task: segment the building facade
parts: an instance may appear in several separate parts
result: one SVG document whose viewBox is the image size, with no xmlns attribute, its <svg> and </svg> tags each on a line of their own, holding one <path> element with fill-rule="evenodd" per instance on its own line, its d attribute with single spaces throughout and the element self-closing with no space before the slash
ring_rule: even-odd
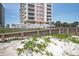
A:
<svg viewBox="0 0 79 59">
<path fill-rule="evenodd" d="M 45 24 L 49 23 L 52 19 L 50 18 L 52 18 L 51 13 L 52 15 L 51 8 L 51 3 L 21 3 L 20 6 L 20 18 L 21 24 L 31 23 L 36 24 Z"/>
<path fill-rule="evenodd" d="M 4 27 L 5 25 L 5 10 L 2 4 L 0 2 L 0 27 Z"/>
</svg>

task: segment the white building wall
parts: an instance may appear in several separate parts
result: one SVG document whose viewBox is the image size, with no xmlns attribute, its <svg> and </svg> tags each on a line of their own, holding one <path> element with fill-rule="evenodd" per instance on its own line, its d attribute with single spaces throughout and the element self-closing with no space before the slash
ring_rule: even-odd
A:
<svg viewBox="0 0 79 59">
<path fill-rule="evenodd" d="M 48 21 L 47 20 L 47 3 L 45 3 L 44 8 L 45 8 L 44 11 L 45 11 L 44 14 L 44 22 Z"/>
<path fill-rule="evenodd" d="M 41 7 L 45 7 L 43 8 L 45 9 L 41 10 L 41 8 L 38 8 L 36 7 L 40 5 L 41 6 L 41 3 L 34 3 L 35 7 L 34 6 L 35 13 L 34 11 L 35 14 L 33 22 L 34 21 L 40 21 L 40 20 L 44 22 L 44 23 L 47 22 L 47 3 L 44 3 L 44 6 Z M 21 21 L 26 22 L 27 22 L 28 19 L 29 21 L 28 16 L 28 4 L 29 4 L 31 3 L 26 3 L 25 8 L 27 9 L 23 12 L 26 12 L 25 16 L 27 17 Z M 40 12 L 36 11 L 38 10 L 45 11 L 41 14 L 45 16 L 42 17 L 40 15 L 40 17 L 36 15 Z M 23 17 L 23 16 L 22 15 L 22 17 Z M 43 19 L 40 19 L 41 18 Z"/>
<path fill-rule="evenodd" d="M 37 19 L 37 4 L 35 2 L 35 22 Z"/>
<path fill-rule="evenodd" d="M 38 21 L 44 21 L 44 4 L 39 3 L 35 3 L 35 20 Z M 41 16 L 40 17 L 40 15 L 41 15 Z"/>
<path fill-rule="evenodd" d="M 27 3 L 25 7 L 26 7 L 25 13 L 26 11 L 25 17 L 26 15 L 26 19 L 24 20 L 28 20 L 28 5 Z"/>
</svg>

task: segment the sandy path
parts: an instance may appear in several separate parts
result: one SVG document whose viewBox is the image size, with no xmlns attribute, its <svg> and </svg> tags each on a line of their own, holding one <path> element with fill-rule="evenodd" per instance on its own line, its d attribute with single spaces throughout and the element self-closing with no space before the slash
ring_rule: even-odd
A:
<svg viewBox="0 0 79 59">
<path fill-rule="evenodd" d="M 0 45 L 0 56 L 17 56 L 17 54 L 16 49 L 20 42 L 21 41 L 14 41 L 16 42 L 12 42 L 3 44 Z"/>
</svg>

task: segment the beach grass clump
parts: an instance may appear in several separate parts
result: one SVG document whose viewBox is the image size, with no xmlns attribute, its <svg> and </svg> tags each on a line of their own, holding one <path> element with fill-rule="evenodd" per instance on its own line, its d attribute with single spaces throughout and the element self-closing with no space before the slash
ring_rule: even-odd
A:
<svg viewBox="0 0 79 59">
<path fill-rule="evenodd" d="M 68 41 L 68 38 L 71 38 L 72 36 L 68 34 L 51 34 L 52 37 L 59 39 L 62 41 Z"/>
<path fill-rule="evenodd" d="M 64 39 L 71 37 L 69 34 L 51 34 L 52 36 L 57 38 Z"/>
<path fill-rule="evenodd" d="M 57 38 L 62 40 L 60 41 L 65 41 L 70 42 L 71 40 L 71 42 L 79 44 L 79 38 L 73 37 L 71 36 L 73 35 L 67 34 L 51 34 L 51 36 Z"/>
<path fill-rule="evenodd" d="M 45 28 L 32 28 L 28 29 L 22 28 L 13 28 L 1 27 L 0 29 L 0 33 L 7 33 L 18 32 L 27 31 L 40 30 L 45 30 Z"/>
<path fill-rule="evenodd" d="M 50 39 L 48 38 L 50 37 L 47 37 L 43 38 L 43 39 L 36 36 L 33 37 L 28 39 L 28 41 L 25 41 L 23 47 L 24 48 L 17 48 L 17 54 L 20 55 L 25 52 L 27 52 L 24 54 L 28 55 L 29 51 L 32 56 L 33 54 L 34 53 L 38 53 L 36 54 L 40 53 L 41 55 L 45 55 L 52 56 L 53 55 L 52 52 L 47 51 L 46 49 L 49 43 L 51 43 Z"/>
<path fill-rule="evenodd" d="M 79 38 L 78 38 L 73 37 L 68 40 L 73 41 L 71 42 L 75 43 L 79 44 Z"/>
<path fill-rule="evenodd" d="M 71 42 L 79 44 L 79 38 L 72 37 L 72 35 L 68 34 L 50 34 L 52 35 L 41 36 L 37 36 L 29 37 L 27 40 L 27 41 L 22 42 L 23 45 L 24 43 L 23 48 L 17 48 L 18 55 L 22 55 L 20 54 L 25 53 L 27 55 L 28 55 L 29 51 L 32 56 L 35 55 L 33 53 L 41 54 L 42 55 L 53 56 L 53 53 L 47 50 L 47 48 L 50 43 L 55 43 L 49 39 L 54 38 L 61 39 L 61 41 Z"/>
</svg>

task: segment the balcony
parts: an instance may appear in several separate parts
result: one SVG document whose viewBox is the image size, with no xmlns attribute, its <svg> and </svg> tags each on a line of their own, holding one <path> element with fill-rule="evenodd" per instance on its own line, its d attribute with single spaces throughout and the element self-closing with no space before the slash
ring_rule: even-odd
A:
<svg viewBox="0 0 79 59">
<path fill-rule="evenodd" d="M 28 7 L 28 9 L 34 9 L 34 7 Z"/>
<path fill-rule="evenodd" d="M 30 13 L 29 11 L 28 15 L 36 15 L 34 13 Z"/>
<path fill-rule="evenodd" d="M 51 10 L 51 7 L 47 7 L 47 10 Z"/>
<path fill-rule="evenodd" d="M 28 4 L 28 7 L 34 7 L 34 4 Z"/>
<path fill-rule="evenodd" d="M 51 7 L 51 4 L 50 4 L 48 5 L 47 6 L 47 7 Z"/>
<path fill-rule="evenodd" d="M 52 19 L 47 19 L 47 21 L 50 21 Z"/>
<path fill-rule="evenodd" d="M 28 17 L 29 20 L 34 20 L 34 17 Z"/>
<path fill-rule="evenodd" d="M 34 11 L 34 9 L 28 8 L 29 11 Z"/>
<path fill-rule="evenodd" d="M 51 14 L 51 10 L 50 12 L 47 12 L 47 14 Z"/>
</svg>

